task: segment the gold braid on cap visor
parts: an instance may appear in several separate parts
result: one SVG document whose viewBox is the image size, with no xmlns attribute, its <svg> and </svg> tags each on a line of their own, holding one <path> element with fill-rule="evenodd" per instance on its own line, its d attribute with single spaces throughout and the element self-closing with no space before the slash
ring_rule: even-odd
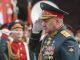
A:
<svg viewBox="0 0 80 60">
<path fill-rule="evenodd" d="M 23 28 L 23 25 L 22 27 L 20 23 L 17 23 L 13 25 L 11 29 L 19 28 Z"/>
<path fill-rule="evenodd" d="M 58 16 L 56 15 L 55 15 L 47 11 L 42 10 L 44 11 L 42 11 L 42 16 L 39 18 L 42 20 L 53 18 Z"/>
</svg>

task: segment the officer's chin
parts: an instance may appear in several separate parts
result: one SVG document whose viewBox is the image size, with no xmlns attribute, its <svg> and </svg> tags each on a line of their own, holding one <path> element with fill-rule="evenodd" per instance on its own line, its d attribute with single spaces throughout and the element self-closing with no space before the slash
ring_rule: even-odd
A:
<svg viewBox="0 0 80 60">
<path fill-rule="evenodd" d="M 49 31 L 47 30 L 45 30 L 45 33 L 49 33 Z"/>
</svg>

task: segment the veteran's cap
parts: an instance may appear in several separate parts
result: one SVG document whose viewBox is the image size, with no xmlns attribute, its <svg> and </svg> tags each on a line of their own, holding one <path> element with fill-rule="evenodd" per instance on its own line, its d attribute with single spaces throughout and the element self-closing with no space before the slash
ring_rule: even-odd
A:
<svg viewBox="0 0 80 60">
<path fill-rule="evenodd" d="M 47 2 L 46 4 L 46 0 L 44 3 L 44 1 L 40 3 L 40 6 L 43 11 L 42 12 L 42 17 L 41 15 L 40 19 L 48 19 L 53 17 L 64 18 L 64 15 L 68 15 L 69 13 L 59 8 L 56 4 L 52 2 L 52 4 L 51 4 Z M 50 1 L 49 0 L 49 2 L 50 2 Z"/>
<path fill-rule="evenodd" d="M 65 11 L 64 11 L 61 9 L 54 3 L 50 1 L 41 1 L 37 2 L 32 8 L 31 13 L 31 18 L 33 23 L 35 23 L 36 20 L 42 19 L 46 19 L 54 17 L 63 18 L 64 18 L 64 15 L 68 15 L 69 13 Z"/>
</svg>

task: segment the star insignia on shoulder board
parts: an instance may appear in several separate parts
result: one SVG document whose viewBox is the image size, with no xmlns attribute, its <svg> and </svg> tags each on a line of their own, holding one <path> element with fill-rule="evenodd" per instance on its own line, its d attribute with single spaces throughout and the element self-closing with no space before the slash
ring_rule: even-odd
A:
<svg viewBox="0 0 80 60">
<path fill-rule="evenodd" d="M 45 7 L 42 5 L 40 5 L 40 7 Z"/>
<path fill-rule="evenodd" d="M 69 50 L 67 51 L 72 52 L 75 50 L 72 48 L 73 47 L 69 48 Z"/>
</svg>

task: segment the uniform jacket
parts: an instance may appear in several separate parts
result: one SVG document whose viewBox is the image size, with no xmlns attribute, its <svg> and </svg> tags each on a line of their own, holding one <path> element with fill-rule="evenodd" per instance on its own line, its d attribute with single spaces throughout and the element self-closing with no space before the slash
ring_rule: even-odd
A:
<svg viewBox="0 0 80 60">
<path fill-rule="evenodd" d="M 9 41 L 9 39 L 3 36 L 1 36 L 0 39 L 0 60 L 30 60 L 29 57 L 29 52 L 27 43 L 23 42 L 11 42 L 6 40 L 8 39 Z M 17 52 L 19 56 L 18 58 L 16 57 L 18 59 L 14 59 L 14 53 L 16 56 Z M 18 52 L 19 50 L 19 54 Z"/>
<path fill-rule="evenodd" d="M 55 34 L 51 37 L 48 33 L 48 37 L 47 35 L 46 38 L 41 42 L 39 41 L 41 34 L 42 33 L 37 34 L 33 34 L 32 32 L 29 45 L 30 51 L 31 49 L 34 53 L 35 51 L 36 56 L 36 60 L 78 60 L 79 59 L 78 52 L 78 45 L 76 41 L 73 36 L 70 35 L 70 33 L 68 33 L 64 27 L 63 27 L 59 29 L 56 34 Z"/>
<path fill-rule="evenodd" d="M 9 41 L 8 46 L 8 55 L 9 59 L 16 60 L 30 60 L 29 57 L 29 53 L 27 44 L 24 42 L 14 42 L 10 43 Z M 10 45 L 11 45 L 11 46 L 10 47 Z M 17 55 L 17 56 L 16 57 L 16 55 Z"/>
<path fill-rule="evenodd" d="M 10 41 L 9 40 L 7 35 L 2 33 L 0 37 L 0 60 L 8 60 L 8 57 L 6 52 L 7 50 L 6 42 Z"/>
</svg>

